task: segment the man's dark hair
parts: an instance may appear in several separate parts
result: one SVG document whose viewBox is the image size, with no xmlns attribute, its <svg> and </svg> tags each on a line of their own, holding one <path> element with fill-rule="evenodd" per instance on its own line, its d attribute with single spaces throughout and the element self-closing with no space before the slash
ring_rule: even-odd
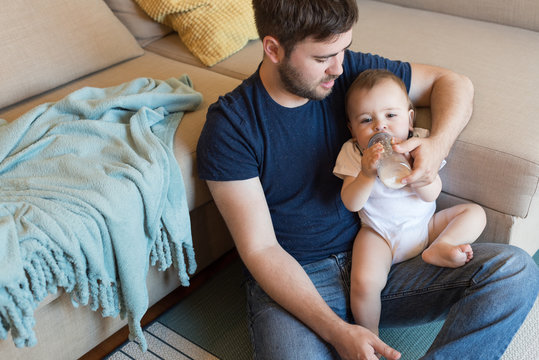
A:
<svg viewBox="0 0 539 360">
<path fill-rule="evenodd" d="M 261 40 L 268 35 L 276 38 L 283 47 L 288 57 L 296 44 L 310 36 L 317 40 L 324 40 L 350 30 L 358 18 L 358 12 L 356 0 L 253 0 L 253 5 L 257 29 Z"/>
</svg>

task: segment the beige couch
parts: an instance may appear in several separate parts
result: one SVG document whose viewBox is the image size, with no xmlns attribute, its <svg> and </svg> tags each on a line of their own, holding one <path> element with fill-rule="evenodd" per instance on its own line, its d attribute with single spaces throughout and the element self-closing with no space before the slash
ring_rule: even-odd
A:
<svg viewBox="0 0 539 360">
<path fill-rule="evenodd" d="M 533 119 L 539 112 L 539 90 L 537 86 L 539 57 L 539 4 L 531 0 L 522 0 L 507 4 L 504 0 L 436 2 L 417 0 L 370 1 L 359 0 L 360 20 L 354 30 L 352 49 L 376 53 L 392 58 L 444 66 L 469 76 L 475 84 L 475 110 L 472 119 L 457 141 L 441 174 L 445 185 L 438 206 L 443 207 L 463 201 L 475 201 L 486 209 L 489 223 L 480 240 L 508 243 L 521 247 L 532 255 L 539 247 L 539 193 L 539 126 Z M 198 110 L 184 115 L 175 137 L 175 154 L 184 176 L 191 217 L 193 239 L 199 272 L 234 246 L 204 183 L 197 178 L 195 150 L 207 107 L 220 95 L 232 89 L 255 70 L 262 57 L 260 41 L 252 41 L 238 53 L 208 69 L 190 53 L 171 29 L 154 23 L 130 0 L 90 0 L 71 2 L 61 0 L 33 1 L 27 2 L 7 2 L 0 16 L 4 25 L 0 31 L 2 50 L 0 57 L 0 118 L 11 121 L 38 104 L 56 100 L 83 86 L 109 87 L 141 76 L 162 79 L 188 74 L 197 90 L 203 94 L 205 100 Z M 0 342 L 0 359 L 74 359 L 81 356 L 126 324 L 119 318 L 104 318 L 86 308 L 73 309 L 68 295 L 60 293 L 46 297 L 35 312 L 37 343 L 36 347 L 17 349 L 9 338 Z M 537 340 L 538 304 L 504 356 L 508 359 L 529 358 L 539 354 L 539 349 L 529 346 Z M 161 274 L 151 267 L 147 282 L 151 305 L 180 285 L 172 270 Z M 429 124 L 429 110 L 421 109 L 419 121 Z"/>
</svg>

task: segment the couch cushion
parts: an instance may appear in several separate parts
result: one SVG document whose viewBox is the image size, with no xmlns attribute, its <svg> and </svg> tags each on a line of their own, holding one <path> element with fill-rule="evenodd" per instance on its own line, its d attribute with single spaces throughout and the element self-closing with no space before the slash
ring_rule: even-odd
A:
<svg viewBox="0 0 539 360">
<path fill-rule="evenodd" d="M 530 30 L 539 31 L 539 3 L 535 0 L 520 0 L 516 1 L 498 0 L 478 0 L 474 1 L 466 0 L 438 1 L 426 0 L 376 0 L 403 6 L 432 11 L 474 19 L 492 22 L 507 25 L 519 27 Z"/>
<path fill-rule="evenodd" d="M 539 33 L 512 27 L 397 6 L 375 1 L 359 0 L 360 18 L 355 28 L 352 49 L 381 54 L 390 58 L 437 65 L 451 69 L 470 77 L 475 87 L 475 102 L 473 115 L 468 125 L 459 137 L 450 154 L 447 165 L 441 172 L 445 192 L 458 197 L 474 201 L 499 212 L 524 217 L 528 214 L 532 199 L 536 194 L 539 176 L 539 122 L 530 118 L 539 113 L 539 90 L 537 86 L 539 55 Z"/>
<path fill-rule="evenodd" d="M 251 40 L 240 52 L 233 55 L 213 66 L 210 70 L 238 79 L 245 79 L 251 75 L 256 71 L 259 64 L 262 60 L 263 52 L 262 45 L 260 40 Z M 186 46 L 176 34 L 171 34 L 163 38 L 149 44 L 145 49 L 156 53 L 163 56 L 196 66 L 202 67 L 206 67 L 203 63 L 190 52 Z"/>
<path fill-rule="evenodd" d="M 70 1 L 66 0 L 28 1 L 11 1 L 3 2 L 0 17 L 2 28 L 0 35 L 1 50 L 0 55 L 1 82 L 0 93 L 0 108 L 6 106 L 61 85 L 72 80 L 122 61 L 142 54 L 142 50 L 129 32 L 113 14 L 102 0 Z"/>
<path fill-rule="evenodd" d="M 137 40 L 141 46 L 145 46 L 152 42 L 165 36 L 173 31 L 173 29 L 165 25 L 159 23 L 150 18 L 136 3 L 134 0 L 104 0 L 119 20 L 125 25 Z"/>
<path fill-rule="evenodd" d="M 209 105 L 217 100 L 218 96 L 228 92 L 238 85 L 240 81 L 208 70 L 177 62 L 149 52 L 140 57 L 120 64 L 41 95 L 0 112 L 0 118 L 11 121 L 41 103 L 59 100 L 71 92 L 84 86 L 107 87 L 120 84 L 138 77 L 149 77 L 159 79 L 167 79 L 171 77 L 178 77 L 184 74 L 188 74 L 192 81 L 195 89 L 203 94 L 203 102 L 198 110 L 185 114 L 174 137 L 174 152 L 181 169 L 185 184 L 190 211 L 210 201 L 211 197 L 205 183 L 199 179 L 196 169 L 196 145 L 205 120 L 206 112 Z"/>
</svg>

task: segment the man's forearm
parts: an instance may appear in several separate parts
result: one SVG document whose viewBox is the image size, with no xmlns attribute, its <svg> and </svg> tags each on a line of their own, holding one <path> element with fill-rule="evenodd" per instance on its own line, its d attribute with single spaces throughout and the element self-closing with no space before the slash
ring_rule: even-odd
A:
<svg viewBox="0 0 539 360">
<path fill-rule="evenodd" d="M 400 359 L 400 353 L 381 341 L 378 337 L 367 329 L 360 326 L 346 323 L 326 304 L 301 266 L 279 246 L 266 249 L 258 254 L 253 253 L 244 257 L 246 264 L 262 287 L 275 301 L 310 328 L 327 342 L 334 346 L 342 359 L 349 359 L 366 358 L 367 354 L 380 353 L 388 359 Z"/>
<path fill-rule="evenodd" d="M 416 186 L 423 186 L 433 182 L 440 168 L 441 161 L 448 156 L 449 152 L 455 141 L 470 119 L 473 107 L 473 96 L 474 92 L 472 83 L 467 77 L 455 73 L 449 70 L 433 66 L 418 64 L 412 64 L 412 80 L 409 94 L 412 101 L 417 107 L 431 107 L 431 135 L 427 138 L 411 138 L 404 142 L 394 146 L 395 151 L 402 153 L 410 152 L 413 159 L 413 170 L 411 174 L 403 179 L 404 183 Z"/>
<path fill-rule="evenodd" d="M 432 121 L 430 136 L 435 139 L 443 151 L 445 158 L 448 154 L 450 149 L 458 136 L 467 124 L 472 114 L 474 90 L 471 81 L 466 77 L 449 71 L 448 73 L 441 76 L 434 82 L 432 89 L 430 102 Z"/>
<path fill-rule="evenodd" d="M 216 203 L 230 231 L 241 258 L 252 275 L 265 291 L 278 303 L 325 339 L 329 340 L 332 324 L 342 321 L 323 300 L 312 282 L 298 262 L 279 245 L 275 236 L 270 214 L 260 182 L 258 178 L 239 181 L 217 182 L 208 181 L 208 185 Z"/>
<path fill-rule="evenodd" d="M 331 343 L 335 327 L 342 326 L 343 322 L 326 303 L 320 295 L 312 282 L 299 263 L 280 247 L 276 245 L 256 252 L 240 254 L 245 264 L 255 279 L 272 299 L 327 341 Z"/>
</svg>

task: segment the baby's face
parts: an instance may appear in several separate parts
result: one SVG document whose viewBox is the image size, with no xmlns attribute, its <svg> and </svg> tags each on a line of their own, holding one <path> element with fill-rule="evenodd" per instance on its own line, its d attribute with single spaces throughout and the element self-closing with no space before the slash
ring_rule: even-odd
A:
<svg viewBox="0 0 539 360">
<path fill-rule="evenodd" d="M 375 85 L 372 89 L 359 89 L 350 94 L 348 105 L 348 116 L 350 121 L 349 125 L 352 135 L 355 139 L 362 150 L 366 149 L 369 139 L 375 134 L 381 132 L 386 132 L 399 139 L 404 140 L 408 138 L 408 133 L 412 128 L 413 110 L 410 110 L 407 96 L 395 82 L 389 79 L 386 79 Z"/>
</svg>

